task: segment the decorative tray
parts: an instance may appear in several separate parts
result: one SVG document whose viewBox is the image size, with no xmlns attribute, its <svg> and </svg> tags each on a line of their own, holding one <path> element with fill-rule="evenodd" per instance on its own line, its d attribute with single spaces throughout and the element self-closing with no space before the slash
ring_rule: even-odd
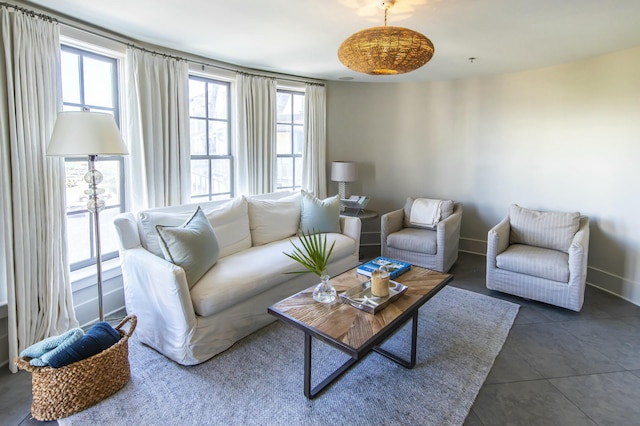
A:
<svg viewBox="0 0 640 426">
<path fill-rule="evenodd" d="M 379 297 L 371 295 L 371 281 L 369 280 L 347 290 L 339 295 L 343 303 L 347 303 L 356 308 L 372 314 L 374 314 L 381 310 L 404 294 L 408 287 L 390 279 L 389 297 Z"/>
</svg>

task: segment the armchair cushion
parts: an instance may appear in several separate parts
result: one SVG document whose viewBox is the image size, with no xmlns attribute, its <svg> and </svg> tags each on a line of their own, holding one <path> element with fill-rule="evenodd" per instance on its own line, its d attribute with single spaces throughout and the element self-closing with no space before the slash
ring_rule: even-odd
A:
<svg viewBox="0 0 640 426">
<path fill-rule="evenodd" d="M 218 260 L 220 251 L 214 230 L 200 207 L 199 206 L 192 217 L 183 225 L 175 227 L 157 225 L 156 229 L 159 235 L 160 245 L 166 260 L 184 269 L 189 288 L 195 285 L 198 281 Z"/>
<path fill-rule="evenodd" d="M 414 203 L 414 201 L 418 198 L 408 197 L 405 204 L 404 209 L 404 228 L 413 228 L 435 230 L 437 226 L 437 222 L 440 220 L 443 220 L 450 216 L 453 212 L 454 204 L 452 200 L 443 200 L 441 206 L 441 213 L 439 219 L 435 222 L 433 226 L 424 226 L 411 223 L 411 214 Z"/>
<path fill-rule="evenodd" d="M 404 228 L 399 231 L 392 233 L 387 236 L 387 246 L 392 248 L 431 255 L 435 255 L 437 252 L 437 232 L 425 229 L 409 228 Z"/>
<path fill-rule="evenodd" d="M 510 235 L 510 244 L 522 244 L 557 250 L 567 253 L 573 238 L 578 230 L 580 223 L 580 213 L 576 212 L 546 212 L 531 210 L 513 204 L 510 210 L 509 219 L 511 228 Z"/>
<path fill-rule="evenodd" d="M 509 245 L 507 249 L 496 257 L 496 264 L 499 269 L 542 278 L 558 282 L 569 283 L 569 255 L 561 251 L 519 244 Z"/>
</svg>

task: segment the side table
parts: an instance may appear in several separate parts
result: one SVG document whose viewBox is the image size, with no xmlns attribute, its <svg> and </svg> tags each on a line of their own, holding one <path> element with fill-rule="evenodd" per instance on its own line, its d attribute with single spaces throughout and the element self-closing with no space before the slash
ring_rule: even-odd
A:
<svg viewBox="0 0 640 426">
<path fill-rule="evenodd" d="M 360 258 L 376 257 L 380 255 L 380 222 L 375 220 L 380 216 L 377 211 L 365 209 L 355 211 L 347 209 L 348 210 L 340 214 L 344 216 L 357 217 L 362 221 L 362 227 L 360 243 Z"/>
</svg>

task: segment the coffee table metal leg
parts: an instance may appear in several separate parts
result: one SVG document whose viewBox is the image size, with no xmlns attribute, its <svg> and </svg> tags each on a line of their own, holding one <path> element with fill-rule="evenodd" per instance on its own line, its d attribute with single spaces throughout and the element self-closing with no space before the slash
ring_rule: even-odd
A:
<svg viewBox="0 0 640 426">
<path fill-rule="evenodd" d="M 312 388 L 311 384 L 312 374 L 312 335 L 305 333 L 305 343 L 304 366 L 304 394 L 309 399 L 315 398 L 321 391 L 338 378 L 358 360 L 356 358 L 352 358 L 346 362 L 316 386 Z"/>
<path fill-rule="evenodd" d="M 412 317 L 412 330 L 411 347 L 410 360 L 408 361 L 400 357 L 399 356 L 384 349 L 379 346 L 372 348 L 372 350 L 384 356 L 405 367 L 410 369 L 415 367 L 417 358 L 417 341 L 418 319 L 418 312 L 417 309 L 415 313 Z"/>
</svg>

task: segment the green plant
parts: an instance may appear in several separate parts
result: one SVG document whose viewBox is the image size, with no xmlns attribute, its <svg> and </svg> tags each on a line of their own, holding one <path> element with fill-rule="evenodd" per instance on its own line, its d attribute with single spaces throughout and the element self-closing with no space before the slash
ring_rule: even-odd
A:
<svg viewBox="0 0 640 426">
<path fill-rule="evenodd" d="M 314 230 L 311 232 L 298 234 L 302 248 L 298 247 L 291 241 L 294 248 L 292 253 L 282 253 L 299 263 L 310 272 L 314 273 L 319 277 L 323 275 L 334 247 L 335 240 L 327 252 L 327 239 L 326 234 L 323 239 L 320 233 Z M 307 271 L 289 272 L 290 273 L 304 273 Z"/>
</svg>

